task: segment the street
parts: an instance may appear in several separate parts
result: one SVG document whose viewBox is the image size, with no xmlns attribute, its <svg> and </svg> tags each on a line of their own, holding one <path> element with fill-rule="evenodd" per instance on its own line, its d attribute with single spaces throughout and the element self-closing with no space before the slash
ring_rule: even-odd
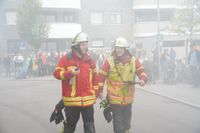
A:
<svg viewBox="0 0 200 133">
<path fill-rule="evenodd" d="M 55 105 L 61 97 L 61 90 L 60 81 L 49 79 L 45 80 L 41 79 L 19 80 L 8 79 L 6 80 L 0 80 L 0 133 L 36 133 L 34 132 L 43 133 L 59 133 L 63 124 L 56 125 L 49 122 L 49 118 L 53 110 Z M 136 88 L 135 102 L 133 105 L 133 109 L 132 124 L 131 133 L 199 133 L 200 131 L 199 122 L 200 124 L 200 109 L 182 103 L 168 98 L 157 95 L 143 90 L 148 89 L 148 85 L 143 89 Z M 95 106 L 95 124 L 97 133 L 112 133 L 112 123 L 107 124 L 103 117 L 102 109 L 100 109 L 98 104 L 100 100 L 98 100 Z M 78 124 L 76 129 L 76 133 L 83 133 L 82 118 Z M 154 88 L 157 86 L 155 84 Z"/>
</svg>

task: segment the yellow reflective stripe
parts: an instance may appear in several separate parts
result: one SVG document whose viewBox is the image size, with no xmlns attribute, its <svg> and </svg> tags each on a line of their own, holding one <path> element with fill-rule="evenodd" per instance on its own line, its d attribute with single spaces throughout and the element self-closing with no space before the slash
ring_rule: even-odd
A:
<svg viewBox="0 0 200 133">
<path fill-rule="evenodd" d="M 128 104 L 133 102 L 133 97 L 132 96 L 126 97 L 121 97 L 113 96 L 109 95 L 110 103 L 117 104 Z"/>
<path fill-rule="evenodd" d="M 145 68 L 142 66 L 138 68 L 137 71 L 139 71 Z"/>
<path fill-rule="evenodd" d="M 65 71 L 60 71 L 60 79 L 63 80 L 65 79 L 64 74 Z"/>
<path fill-rule="evenodd" d="M 93 104 L 96 102 L 96 98 L 95 95 L 91 95 L 93 96 L 78 97 L 63 97 L 64 105 L 67 106 L 85 106 Z"/>
<path fill-rule="evenodd" d="M 90 73 L 88 74 L 90 74 L 89 78 L 90 84 L 91 89 L 92 87 L 92 77 L 93 79 L 92 75 L 93 77 L 92 72 L 93 74 L 92 69 L 90 69 Z"/>
<path fill-rule="evenodd" d="M 144 72 L 143 72 L 140 74 L 146 76 L 148 75 Z"/>
<path fill-rule="evenodd" d="M 80 102 L 64 102 L 64 105 L 67 106 L 86 106 L 91 105 L 95 103 L 95 100 L 90 100 L 92 101 L 87 101 L 83 102 L 79 101 Z"/>
<path fill-rule="evenodd" d="M 93 100 L 83 102 L 83 104 L 84 106 L 94 104 L 95 103 L 95 99 Z"/>
<path fill-rule="evenodd" d="M 100 88 L 97 86 L 93 86 L 94 91 L 95 90 L 98 90 Z"/>
<path fill-rule="evenodd" d="M 63 101 L 70 101 L 68 102 L 73 101 L 82 101 L 80 100 L 84 101 L 91 100 L 91 99 L 95 99 L 95 95 L 91 95 L 91 96 L 77 97 L 63 97 Z"/>
<path fill-rule="evenodd" d="M 101 87 L 105 84 L 101 82 L 100 82 L 97 84 Z"/>
<path fill-rule="evenodd" d="M 97 71 L 97 69 L 95 68 L 91 70 L 93 71 L 91 72 L 96 73 Z"/>
<path fill-rule="evenodd" d="M 117 95 L 118 93 L 114 88 L 110 87 L 108 88 L 107 88 L 109 92 L 114 94 Z"/>
<path fill-rule="evenodd" d="M 82 102 L 81 101 L 77 102 L 65 102 L 64 100 L 64 105 L 67 106 L 78 106 L 82 105 Z"/>
<path fill-rule="evenodd" d="M 107 72 L 106 72 L 101 69 L 100 68 L 99 73 L 103 75 L 103 76 L 107 76 Z"/>
<path fill-rule="evenodd" d="M 90 95 L 92 96 L 88 96 L 82 97 L 82 100 L 85 101 L 97 98 L 94 96 L 96 95 Z"/>
<path fill-rule="evenodd" d="M 76 77 L 75 76 L 71 77 L 74 78 L 70 80 L 72 80 L 72 87 L 71 96 L 74 97 L 76 93 Z"/>
<path fill-rule="evenodd" d="M 90 90 L 91 93 L 94 94 L 95 94 L 95 91 L 94 90 Z"/>
<path fill-rule="evenodd" d="M 122 104 L 122 102 L 121 101 L 113 100 L 108 101 L 112 104 Z"/>
<path fill-rule="evenodd" d="M 63 97 L 63 101 L 80 101 L 81 99 L 81 97 Z"/>
<path fill-rule="evenodd" d="M 63 70 L 64 72 L 65 69 L 61 67 L 56 67 L 55 70 Z"/>
<path fill-rule="evenodd" d="M 109 95 L 110 99 L 115 100 L 122 101 L 123 99 L 123 97 L 113 96 L 114 95 Z"/>
<path fill-rule="evenodd" d="M 113 99 L 109 101 L 111 104 L 121 104 L 121 105 L 133 103 L 133 100 L 128 101 L 124 101 L 114 100 Z"/>
</svg>

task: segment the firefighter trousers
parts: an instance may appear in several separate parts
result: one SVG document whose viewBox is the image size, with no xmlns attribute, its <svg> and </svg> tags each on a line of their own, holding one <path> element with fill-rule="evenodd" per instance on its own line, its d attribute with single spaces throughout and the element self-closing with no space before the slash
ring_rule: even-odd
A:
<svg viewBox="0 0 200 133">
<path fill-rule="evenodd" d="M 110 105 L 112 110 L 113 116 L 113 125 L 114 133 L 126 133 L 128 130 L 129 132 L 129 130 L 131 126 L 130 123 L 131 125 L 132 109 L 132 104 L 127 105 L 123 106 L 115 105 L 112 104 Z"/>
<path fill-rule="evenodd" d="M 84 125 L 84 133 L 95 133 L 94 118 L 94 111 L 93 104 L 92 106 L 84 107 L 66 107 L 65 109 L 66 121 L 64 123 L 64 133 L 74 133 L 76 128 L 76 125 L 80 117 L 80 113 L 82 116 L 82 117 Z"/>
</svg>

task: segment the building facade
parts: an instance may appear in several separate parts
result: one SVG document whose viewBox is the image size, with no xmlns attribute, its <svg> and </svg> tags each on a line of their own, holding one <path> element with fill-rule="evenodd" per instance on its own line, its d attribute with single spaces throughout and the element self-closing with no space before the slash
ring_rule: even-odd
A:
<svg viewBox="0 0 200 133">
<path fill-rule="evenodd" d="M 132 0 L 123 1 L 119 0 L 101 0 L 103 1 L 92 0 L 86 1 L 82 0 L 59 0 L 55 1 L 49 0 L 41 0 L 43 14 L 46 16 L 48 24 L 50 28 L 48 38 L 41 46 L 40 50 L 48 52 L 55 51 L 62 52 L 66 49 L 70 48 L 71 42 L 72 37 L 78 32 L 83 31 L 89 34 L 91 40 L 90 46 L 95 49 L 96 48 L 110 48 L 114 39 L 119 36 L 125 36 L 132 43 L 132 29 L 133 23 Z M 27 48 L 21 48 L 22 42 L 21 42 L 17 31 L 16 22 L 17 9 L 21 0 L 4 0 L 1 4 L 1 18 L 3 18 L 0 24 L 2 30 L 0 30 L 1 38 L 0 40 L 3 53 L 6 54 L 15 54 Z"/>
<path fill-rule="evenodd" d="M 81 31 L 88 33 L 90 37 L 90 47 L 93 49 L 111 49 L 114 39 L 119 36 L 123 36 L 126 37 L 131 45 L 139 49 L 146 49 L 151 55 L 151 51 L 157 47 L 158 37 L 161 49 L 167 49 L 172 47 L 177 53 L 177 58 L 181 58 L 185 56 L 187 52 L 186 50 L 188 37 L 175 35 L 166 30 L 170 22 L 176 11 L 180 6 L 184 0 L 112 0 L 73 0 L 41 0 L 43 14 L 46 16 L 49 27 L 50 27 L 48 39 L 41 44 L 41 51 L 50 52 L 55 51 L 62 52 L 69 48 L 70 48 L 72 36 Z M 27 48 L 22 45 L 16 27 L 17 11 L 18 7 L 23 0 L 0 0 L 0 18 L 1 16 L 0 25 L 0 54 L 15 54 Z M 159 21 L 157 16 L 159 10 Z"/>
<path fill-rule="evenodd" d="M 133 30 L 132 32 L 133 26 L 133 17 L 132 4 L 132 0 L 99 0 L 88 0 L 86 1 L 82 0 L 82 9 L 80 15 L 82 27 L 82 30 L 89 34 L 91 39 L 91 44 L 90 44 L 92 48 L 100 48 L 104 49 L 112 47 L 114 39 L 115 39 L 120 36 L 122 36 L 126 37 L 129 42 L 132 43 L 132 38 Z"/>
</svg>

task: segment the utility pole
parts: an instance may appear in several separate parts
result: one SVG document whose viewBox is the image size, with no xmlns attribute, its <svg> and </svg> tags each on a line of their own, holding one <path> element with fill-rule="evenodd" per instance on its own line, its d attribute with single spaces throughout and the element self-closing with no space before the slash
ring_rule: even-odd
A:
<svg viewBox="0 0 200 133">
<path fill-rule="evenodd" d="M 161 78 L 161 73 L 160 58 L 160 53 L 161 55 L 160 50 L 160 37 L 161 39 L 160 30 L 160 5 L 159 0 L 157 0 L 157 18 L 156 16 L 157 20 L 157 29 L 156 40 L 157 54 L 158 57 L 157 58 L 158 69 L 157 67 L 158 71 L 158 77 Z"/>
</svg>

